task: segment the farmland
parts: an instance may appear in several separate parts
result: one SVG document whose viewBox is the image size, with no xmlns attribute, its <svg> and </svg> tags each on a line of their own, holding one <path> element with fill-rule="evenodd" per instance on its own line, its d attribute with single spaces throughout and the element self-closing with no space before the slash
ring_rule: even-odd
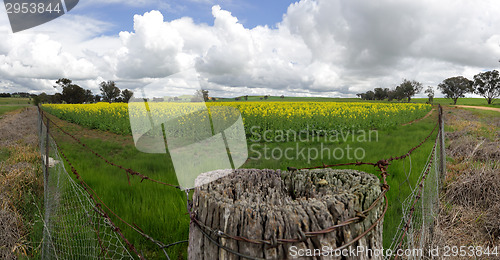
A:
<svg viewBox="0 0 500 260">
<path fill-rule="evenodd" d="M 0 99 L 0 105 L 23 105 L 25 106 L 30 105 L 31 102 L 29 98 L 7 98 L 3 97 L 1 98 Z"/>
<path fill-rule="evenodd" d="M 431 106 L 426 104 L 388 103 L 355 103 L 347 102 L 343 103 L 331 102 L 325 103 L 317 102 L 225 102 L 223 103 L 207 103 L 209 108 L 221 105 L 237 108 L 241 113 L 248 136 L 251 126 L 259 126 L 261 130 L 272 129 L 292 129 L 298 131 L 308 128 L 313 128 L 317 130 L 331 130 L 386 129 L 422 117 L 429 111 Z M 127 104 L 119 103 L 99 103 L 88 105 L 45 105 L 44 109 L 59 118 L 90 128 L 121 134 L 129 135 L 131 132 Z M 185 114 L 202 105 L 194 103 L 150 103 L 151 110 L 161 114 Z"/>
<path fill-rule="evenodd" d="M 271 150 L 293 148 L 297 144 L 296 140 L 288 140 L 268 142 L 256 141 L 249 128 L 256 125 L 260 131 L 271 130 L 292 130 L 299 131 L 303 129 L 350 131 L 377 130 L 378 134 L 376 140 L 360 141 L 353 138 L 334 140 L 316 139 L 299 143 L 306 149 L 327 146 L 345 150 L 352 148 L 365 150 L 363 161 L 374 161 L 406 153 L 412 147 L 426 137 L 435 124 L 435 114 L 417 124 L 402 126 L 402 124 L 422 117 L 429 112 L 432 106 L 423 104 L 307 102 L 208 102 L 209 109 L 218 104 L 239 108 L 242 115 L 249 142 L 249 158 L 242 168 L 260 168 L 285 169 L 289 166 L 300 168 L 320 165 L 324 163 L 336 163 L 352 161 L 347 158 L 312 158 L 305 159 L 292 155 L 293 159 L 262 156 L 264 147 Z M 126 176 L 83 149 L 72 139 L 57 131 L 53 131 L 56 139 L 82 176 L 114 211 L 124 219 L 135 223 L 148 234 L 166 243 L 187 239 L 189 218 L 185 214 L 185 198 L 182 192 L 170 188 L 149 183 L 140 183 L 140 180 L 132 179 L 129 186 Z M 44 105 L 42 109 L 66 121 L 50 117 L 67 131 L 75 135 L 95 151 L 106 156 L 110 160 L 127 168 L 131 168 L 158 180 L 175 184 L 176 180 L 173 164 L 168 154 L 148 154 L 138 151 L 134 146 L 131 135 L 126 104 L 114 104 L 100 103 L 91 105 Z M 384 222 L 385 234 L 385 244 L 389 243 L 401 216 L 400 202 L 411 192 L 409 186 L 401 183 L 415 184 L 417 180 L 413 177 L 407 180 L 404 172 L 413 171 L 420 171 L 432 146 L 431 142 L 427 142 L 420 151 L 412 155 L 411 161 L 395 161 L 389 168 L 391 175 L 389 182 L 392 188 L 388 195 L 391 206 Z M 147 256 L 154 258 L 159 256 L 154 247 L 130 229 L 122 227 L 123 231 L 133 244 L 145 252 Z M 170 249 L 169 254 L 185 257 L 185 245 L 179 245 Z M 361 166 L 357 169 L 375 174 L 379 174 L 372 166 Z M 158 106 L 172 109 L 172 104 L 151 103 L 151 108 Z"/>
<path fill-rule="evenodd" d="M 0 106 L 0 117 L 3 114 L 20 109 L 21 108 L 26 107 L 24 106 L 10 105 L 6 105 L 4 106 Z"/>
<path fill-rule="evenodd" d="M 5 113 L 17 110 L 24 107 L 29 106 L 30 102 L 31 101 L 27 98 L 0 98 L 0 116 Z"/>
</svg>

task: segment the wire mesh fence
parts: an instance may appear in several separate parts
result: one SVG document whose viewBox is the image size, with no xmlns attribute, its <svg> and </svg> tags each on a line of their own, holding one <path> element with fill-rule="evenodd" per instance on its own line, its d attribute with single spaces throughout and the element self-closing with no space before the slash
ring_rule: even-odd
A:
<svg viewBox="0 0 500 260">
<path fill-rule="evenodd" d="M 428 255 L 428 250 L 431 246 L 433 235 L 434 226 L 439 213 L 439 194 L 441 181 L 444 173 L 444 142 L 442 138 L 444 133 L 441 108 L 439 108 L 439 131 L 434 143 L 433 147 L 429 154 L 425 165 L 420 173 L 415 186 L 411 187 L 411 193 L 402 202 L 402 218 L 390 245 L 388 249 L 393 255 L 386 255 L 385 259 L 422 259 Z M 407 174 L 408 179 L 411 172 Z"/>
<path fill-rule="evenodd" d="M 61 151 L 62 159 L 58 150 L 58 146 L 49 133 L 52 121 L 44 116 L 40 109 L 39 118 L 39 125 L 40 147 L 44 167 L 45 208 L 42 259 L 134 259 L 133 255 L 143 259 L 120 232 L 94 198 L 97 194 L 89 193 L 86 185 Z M 417 249 L 425 250 L 432 237 L 433 226 L 438 213 L 439 189 L 444 170 L 444 149 L 442 112 L 440 108 L 439 123 L 423 141 L 401 156 L 369 163 L 363 162 L 344 163 L 335 165 L 324 165 L 312 168 L 329 168 L 348 165 L 356 166 L 363 165 L 371 165 L 380 168 L 387 191 L 389 187 L 384 180 L 388 175 L 386 170 L 392 160 L 411 160 L 411 153 L 417 149 L 431 137 L 439 124 L 439 131 L 431 151 L 415 186 L 411 188 L 411 194 L 402 201 L 402 218 L 395 236 L 389 249 L 393 252 Z M 143 180 L 149 180 L 160 184 L 178 188 L 178 186 L 160 182 L 132 170 L 108 161 L 101 155 L 90 149 L 77 138 L 61 129 L 57 125 L 53 125 L 79 143 L 83 148 L 88 149 L 95 155 L 108 163 L 126 172 L 128 179 L 129 175 L 139 176 Z M 188 241 L 182 241 L 166 245 L 135 229 L 127 224 L 141 235 L 164 250 L 170 246 Z M 67 161 L 73 173 L 77 175 L 78 184 L 65 169 L 63 160 Z M 403 258 L 409 259 L 421 259 L 425 254 L 409 254 Z M 415 173 L 408 172 L 407 178 Z M 393 256 L 385 258 L 391 260 Z M 168 255 L 165 251 L 165 255 L 168 260 Z"/>
<path fill-rule="evenodd" d="M 39 113 L 39 132 L 44 174 L 45 204 L 42 259 L 133 259 L 122 240 L 116 233 L 112 224 L 103 214 L 102 210 L 97 207 L 88 194 L 71 176 L 66 170 L 55 143 L 49 134 L 50 124 L 44 123 Z"/>
</svg>

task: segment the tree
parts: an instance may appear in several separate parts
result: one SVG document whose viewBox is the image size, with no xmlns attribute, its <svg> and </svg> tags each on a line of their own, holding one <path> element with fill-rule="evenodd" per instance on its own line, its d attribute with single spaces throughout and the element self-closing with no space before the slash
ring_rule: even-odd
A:
<svg viewBox="0 0 500 260">
<path fill-rule="evenodd" d="M 247 102 L 248 99 L 248 95 L 245 95 L 244 97 Z"/>
<path fill-rule="evenodd" d="M 372 90 L 366 92 L 366 99 L 369 100 L 373 100 L 375 99 L 375 95 L 374 91 L 370 91 Z"/>
<path fill-rule="evenodd" d="M 434 94 L 434 90 L 433 89 L 431 86 L 427 86 L 429 87 L 425 90 L 426 95 L 427 93 L 428 99 L 429 97 L 428 103 L 431 104 L 433 103 Z"/>
<path fill-rule="evenodd" d="M 207 90 L 202 89 L 201 91 L 202 91 L 203 100 L 206 102 L 209 101 L 209 94 L 208 96 L 209 91 Z"/>
<path fill-rule="evenodd" d="M 488 104 L 491 104 L 494 100 L 496 98 L 500 97 L 500 76 L 498 70 L 492 70 L 494 71 L 489 71 L 478 74 L 474 76 L 474 83 L 473 81 L 474 92 L 482 96 L 487 100 Z"/>
<path fill-rule="evenodd" d="M 456 105 L 458 98 L 463 97 L 465 97 L 465 94 L 468 93 L 473 92 L 473 82 L 462 76 L 456 76 L 458 77 L 453 77 L 445 79 L 443 82 L 438 85 L 438 87 L 445 96 L 446 98 L 450 98 L 454 101 L 454 105 Z"/>
<path fill-rule="evenodd" d="M 92 92 L 92 91 L 87 89 L 86 91 L 85 89 L 85 101 L 83 102 L 87 103 L 91 103 L 94 102 L 94 96 Z"/>
<path fill-rule="evenodd" d="M 131 91 L 127 89 L 126 89 L 121 92 L 121 95 L 123 102 L 128 103 L 129 101 L 132 97 L 134 93 Z"/>
<path fill-rule="evenodd" d="M 94 98 L 94 102 L 100 102 L 101 100 L 101 96 L 99 95 L 95 95 Z"/>
<path fill-rule="evenodd" d="M 366 93 L 363 93 L 355 94 L 363 100 L 373 100 L 375 96 L 375 93 L 374 92 L 370 90 L 371 91 L 364 92 Z"/>
<path fill-rule="evenodd" d="M 82 88 L 79 86 L 75 84 L 68 84 L 67 86 L 63 87 L 62 96 L 62 100 L 69 104 L 80 104 L 84 102 L 85 102 L 86 96 L 86 91 Z"/>
<path fill-rule="evenodd" d="M 33 103 L 36 107 L 37 106 L 41 103 L 40 96 L 34 96 L 33 99 Z"/>
<path fill-rule="evenodd" d="M 57 87 L 60 87 L 61 89 L 65 89 L 63 88 L 68 86 L 73 82 L 69 79 L 65 78 L 61 78 L 56 81 L 57 86 L 52 86 L 57 89 Z"/>
<path fill-rule="evenodd" d="M 199 89 L 201 90 L 197 90 L 195 94 L 195 97 L 190 100 L 195 101 L 205 101 L 205 102 L 209 101 L 209 94 L 208 96 L 209 91 L 204 89 Z"/>
<path fill-rule="evenodd" d="M 396 90 L 394 89 L 390 90 L 388 92 L 388 97 L 387 97 L 389 102 L 395 99 L 396 99 Z"/>
<path fill-rule="evenodd" d="M 56 104 L 59 104 L 63 102 L 63 97 L 61 93 L 55 93 L 54 95 L 50 96 L 50 98 L 49 102 Z"/>
<path fill-rule="evenodd" d="M 389 90 L 388 88 L 382 89 L 384 88 L 375 88 L 374 91 L 374 99 L 379 100 L 383 100 L 387 98 L 388 98 L 388 94 Z"/>
<path fill-rule="evenodd" d="M 115 101 L 115 99 L 119 97 L 120 93 L 120 91 L 118 87 L 116 87 L 116 85 L 114 81 L 111 81 L 105 82 L 104 81 L 100 83 L 100 89 L 103 101 L 108 102 L 110 103 Z"/>
<path fill-rule="evenodd" d="M 403 95 L 402 96 L 406 98 L 409 103 L 410 101 L 413 96 L 421 91 L 423 87 L 422 88 L 422 83 L 418 82 L 414 80 L 410 81 L 406 79 L 403 79 L 403 83 L 396 87 L 396 92 L 397 96 Z"/>
</svg>

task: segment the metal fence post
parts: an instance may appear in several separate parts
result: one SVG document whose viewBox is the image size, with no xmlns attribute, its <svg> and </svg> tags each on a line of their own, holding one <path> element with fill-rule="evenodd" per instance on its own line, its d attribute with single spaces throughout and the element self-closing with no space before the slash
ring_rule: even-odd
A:
<svg viewBox="0 0 500 260">
<path fill-rule="evenodd" d="M 46 162 L 45 166 L 46 170 L 46 176 L 48 179 L 49 171 L 49 122 L 47 119 L 46 128 L 46 145 L 45 149 L 46 155 L 45 162 Z"/>
<path fill-rule="evenodd" d="M 440 173 L 440 178 L 442 184 L 446 175 L 446 163 L 445 146 L 444 125 L 444 119 L 443 110 L 440 104 L 439 106 L 439 136 L 440 156 L 440 160 L 439 164 L 440 168 L 439 167 Z"/>
</svg>

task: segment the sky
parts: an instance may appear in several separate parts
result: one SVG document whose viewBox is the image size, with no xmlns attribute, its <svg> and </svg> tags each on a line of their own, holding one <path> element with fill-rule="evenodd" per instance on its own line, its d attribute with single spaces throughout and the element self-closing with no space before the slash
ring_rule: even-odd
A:
<svg viewBox="0 0 500 260">
<path fill-rule="evenodd" d="M 275 0 L 271 1 L 257 0 L 80 0 L 79 4 L 65 15 L 39 26 L 12 34 L 5 8 L 0 9 L 0 92 L 54 93 L 62 91 L 53 87 L 57 79 L 65 77 L 99 95 L 99 82 L 113 80 L 121 90 L 127 88 L 139 93 L 145 88 L 149 96 L 173 96 L 181 94 L 180 88 L 168 89 L 159 84 L 187 71 L 194 71 L 200 87 L 209 90 L 210 96 L 229 97 L 248 95 L 321 96 L 332 97 L 354 97 L 359 93 L 378 87 L 393 88 L 405 79 L 416 80 L 434 88 L 446 78 L 463 75 L 471 80 L 476 73 L 497 69 L 500 65 L 500 6 L 493 0 L 442 0 L 438 1 L 390 0 L 305 0 L 295 1 Z M 189 92 L 196 88 L 186 87 Z M 436 96 L 442 96 L 436 89 Z"/>
</svg>

